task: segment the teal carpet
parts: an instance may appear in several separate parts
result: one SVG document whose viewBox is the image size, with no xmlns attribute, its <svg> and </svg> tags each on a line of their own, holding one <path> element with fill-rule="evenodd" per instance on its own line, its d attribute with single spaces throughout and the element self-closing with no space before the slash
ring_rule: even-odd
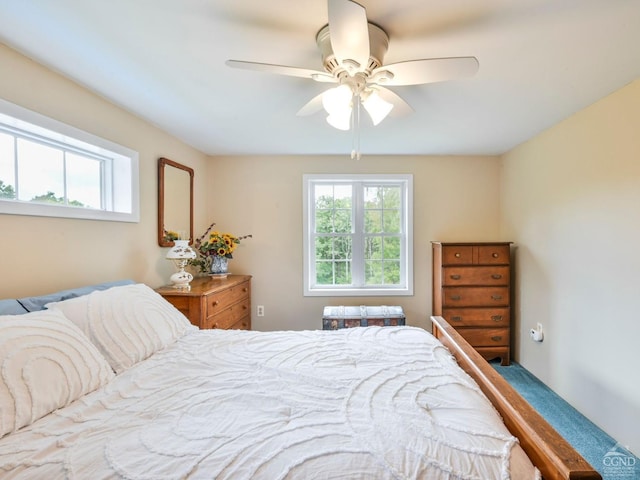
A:
<svg viewBox="0 0 640 480">
<path fill-rule="evenodd" d="M 497 362 L 491 362 L 492 366 L 539 412 L 554 428 L 562 436 L 602 475 L 604 480 L 615 480 L 619 479 L 640 480 L 640 461 L 622 447 L 612 438 L 580 413 L 532 374 L 516 362 L 508 366 L 502 366 Z"/>
</svg>

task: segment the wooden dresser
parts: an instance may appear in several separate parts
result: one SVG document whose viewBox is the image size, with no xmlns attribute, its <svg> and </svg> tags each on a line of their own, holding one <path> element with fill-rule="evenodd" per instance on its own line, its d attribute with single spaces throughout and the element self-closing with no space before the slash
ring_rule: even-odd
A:
<svg viewBox="0 0 640 480">
<path fill-rule="evenodd" d="M 432 307 L 433 315 L 442 316 L 487 360 L 500 357 L 502 365 L 510 365 L 511 335 L 511 285 L 510 272 L 511 242 L 479 243 L 454 243 L 432 242 L 433 260 L 433 286 Z"/>
<path fill-rule="evenodd" d="M 191 291 L 186 291 L 169 287 L 162 287 L 155 290 L 183 313 L 192 323 L 202 329 L 251 329 L 251 276 L 243 275 L 230 275 L 224 279 L 214 279 L 210 277 L 197 277 L 191 283 Z"/>
</svg>

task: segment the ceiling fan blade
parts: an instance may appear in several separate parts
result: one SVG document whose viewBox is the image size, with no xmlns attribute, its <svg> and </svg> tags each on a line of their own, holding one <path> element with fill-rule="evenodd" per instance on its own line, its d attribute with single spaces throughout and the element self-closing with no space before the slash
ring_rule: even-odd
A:
<svg viewBox="0 0 640 480">
<path fill-rule="evenodd" d="M 396 93 L 390 89 L 378 86 L 373 87 L 378 93 L 382 99 L 394 105 L 394 107 L 391 111 L 390 116 L 396 117 L 410 114 L 414 112 L 414 109 L 403 99 Z"/>
<path fill-rule="evenodd" d="M 298 116 L 308 116 L 314 114 L 323 109 L 322 99 L 324 92 L 314 97 L 301 108 L 296 114 Z"/>
<path fill-rule="evenodd" d="M 226 65 L 230 67 L 263 72 L 282 75 L 292 76 L 312 79 L 319 82 L 335 83 L 336 79 L 331 75 L 325 72 L 314 70 L 271 64 L 234 60 L 226 60 Z"/>
<path fill-rule="evenodd" d="M 333 52 L 337 59 L 341 64 L 346 60 L 351 60 L 360 64 L 355 68 L 366 67 L 369 61 L 370 49 L 368 23 L 364 7 L 350 0 L 328 0 L 328 18 L 330 39 Z"/>
<path fill-rule="evenodd" d="M 474 57 L 453 57 L 451 58 L 445 58 L 425 59 L 401 62 L 382 66 L 374 70 L 370 78 L 371 82 L 387 86 L 400 86 L 424 84 L 456 79 L 474 75 L 477 71 L 479 67 L 478 60 Z"/>
</svg>

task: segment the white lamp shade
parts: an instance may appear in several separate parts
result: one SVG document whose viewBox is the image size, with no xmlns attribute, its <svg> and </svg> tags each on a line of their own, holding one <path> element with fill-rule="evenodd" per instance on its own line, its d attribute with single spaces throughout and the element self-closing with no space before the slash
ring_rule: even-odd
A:
<svg viewBox="0 0 640 480">
<path fill-rule="evenodd" d="M 350 129 L 351 119 L 351 108 L 338 112 L 333 113 L 327 116 L 327 122 L 332 126 L 337 129 L 346 131 Z"/>
<path fill-rule="evenodd" d="M 386 101 L 380 96 L 376 90 L 373 90 L 362 103 L 372 120 L 374 125 L 378 125 L 390 112 L 393 108 L 393 104 Z"/>
<path fill-rule="evenodd" d="M 188 240 L 174 240 L 174 246 L 167 252 L 166 258 L 172 260 L 182 260 L 195 259 L 197 255 L 195 251 L 188 245 Z"/>
<path fill-rule="evenodd" d="M 322 103 L 325 110 L 329 115 L 351 109 L 351 103 L 353 95 L 350 86 L 343 84 L 325 91 L 322 97 Z"/>
</svg>

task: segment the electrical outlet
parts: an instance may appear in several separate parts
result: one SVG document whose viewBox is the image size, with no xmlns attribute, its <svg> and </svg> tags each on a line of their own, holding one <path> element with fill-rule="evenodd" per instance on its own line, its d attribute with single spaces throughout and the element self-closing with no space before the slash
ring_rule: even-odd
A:
<svg viewBox="0 0 640 480">
<path fill-rule="evenodd" d="M 257 316 L 259 317 L 263 317 L 264 315 L 264 306 L 262 305 L 258 305 L 257 308 Z"/>
</svg>

